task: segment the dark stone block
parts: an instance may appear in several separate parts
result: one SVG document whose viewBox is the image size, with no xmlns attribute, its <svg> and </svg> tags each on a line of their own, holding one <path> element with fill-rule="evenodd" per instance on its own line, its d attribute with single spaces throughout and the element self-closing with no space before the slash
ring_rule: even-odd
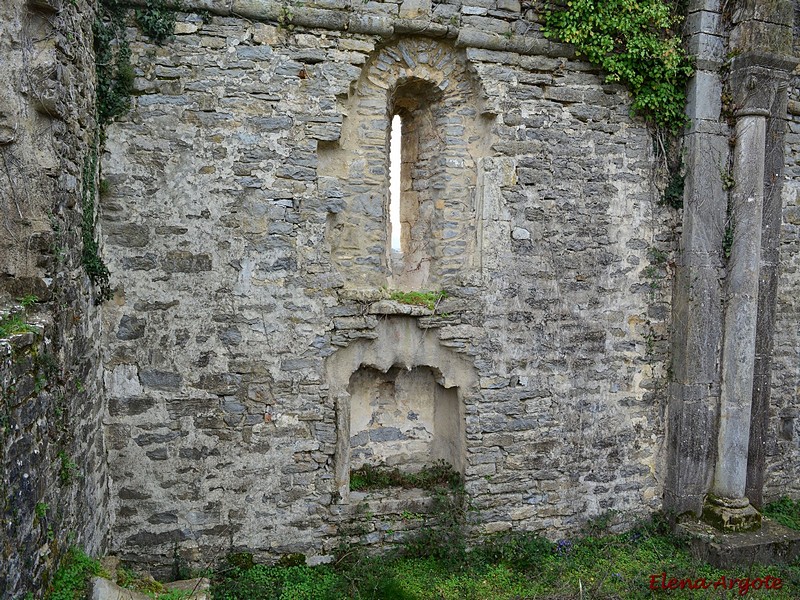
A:
<svg viewBox="0 0 800 600">
<path fill-rule="evenodd" d="M 172 512 L 160 512 L 152 515 L 147 519 L 149 523 L 156 524 L 162 524 L 177 523 L 178 519 L 176 513 Z"/>
<path fill-rule="evenodd" d="M 149 231 L 146 226 L 130 223 L 106 223 L 104 231 L 106 238 L 106 242 L 110 245 L 135 248 L 146 246 L 149 242 Z"/>
<path fill-rule="evenodd" d="M 141 532 L 127 538 L 126 543 L 126 547 L 135 546 L 142 546 L 147 547 L 178 542 L 190 539 L 188 532 L 178 529 L 171 530 L 159 533 Z"/>
<path fill-rule="evenodd" d="M 132 340 L 141 338 L 144 334 L 146 323 L 146 319 L 140 319 L 126 315 L 121 319 L 116 336 L 118 339 L 125 340 Z"/>
<path fill-rule="evenodd" d="M 110 416 L 129 415 L 127 416 L 141 414 L 149 410 L 155 406 L 155 402 L 154 398 L 144 397 L 116 398 L 109 398 L 109 412 Z"/>
<path fill-rule="evenodd" d="M 168 452 L 166 447 L 161 447 L 154 450 L 147 452 L 146 455 L 152 460 L 166 460 L 168 457 Z"/>
<path fill-rule="evenodd" d="M 157 370 L 144 370 L 139 373 L 140 382 L 143 386 L 160 390 L 176 390 L 180 387 L 182 380 L 181 376 L 176 373 Z"/>
<path fill-rule="evenodd" d="M 161 262 L 162 269 L 166 272 L 171 273 L 189 273 L 209 271 L 212 269 L 212 261 L 209 254 L 194 254 L 190 252 L 177 250 L 168 252 L 166 256 Z"/>
<path fill-rule="evenodd" d="M 369 432 L 369 437 L 372 442 L 380 442 L 395 441 L 405 439 L 407 438 L 397 427 L 383 427 L 376 429 Z"/>
<path fill-rule="evenodd" d="M 132 500 L 142 500 L 150 498 L 152 496 L 148 493 L 144 492 L 139 489 L 135 489 L 126 487 L 120 488 L 119 495 L 119 499 Z"/>
<path fill-rule="evenodd" d="M 171 431 L 161 434 L 150 433 L 148 434 L 142 434 L 133 439 L 141 447 L 154 444 L 163 444 L 184 436 L 186 435 L 186 432 L 176 431 Z"/>
<path fill-rule="evenodd" d="M 156 268 L 158 261 L 158 257 L 154 254 L 149 253 L 141 256 L 125 257 L 122 258 L 122 265 L 124 269 L 133 271 L 142 270 L 150 270 Z"/>
<path fill-rule="evenodd" d="M 234 373 L 221 373 L 219 374 L 205 374 L 201 375 L 200 380 L 195 386 L 201 389 L 204 389 L 212 393 L 220 395 L 235 395 L 240 388 L 242 380 L 242 376 Z"/>
</svg>

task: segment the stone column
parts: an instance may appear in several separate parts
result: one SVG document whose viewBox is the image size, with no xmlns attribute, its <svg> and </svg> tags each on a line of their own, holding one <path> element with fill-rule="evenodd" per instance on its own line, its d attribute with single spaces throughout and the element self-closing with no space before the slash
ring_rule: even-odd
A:
<svg viewBox="0 0 800 600">
<path fill-rule="evenodd" d="M 758 526 L 760 519 L 745 497 L 745 491 L 753 382 L 759 278 L 766 120 L 768 114 L 751 108 L 744 114 L 740 114 L 736 122 L 733 178 L 735 182 L 731 198 L 731 220 L 727 225 L 733 232 L 726 284 L 727 303 L 725 307 L 719 423 L 717 442 L 717 458 L 714 473 L 712 506 L 727 510 L 710 510 L 711 515 L 718 515 L 724 528 L 734 528 Z M 754 86 L 756 81 L 752 80 L 747 84 Z"/>
<path fill-rule="evenodd" d="M 730 81 L 738 109 L 736 113 L 735 144 L 728 230 L 733 234 L 725 284 L 725 299 L 720 397 L 719 429 L 716 440 L 717 452 L 712 489 L 704 510 L 704 518 L 723 529 L 737 531 L 760 527 L 760 515 L 750 504 L 745 494 L 747 477 L 758 312 L 767 123 L 775 98 L 780 77 L 775 77 L 769 57 L 758 53 L 749 53 L 735 58 Z"/>
<path fill-rule="evenodd" d="M 784 176 L 784 142 L 788 96 L 787 91 L 787 81 L 781 81 L 767 124 L 766 141 L 764 209 L 762 218 L 761 261 L 759 291 L 759 301 L 754 372 L 753 401 L 751 413 L 750 439 L 746 495 L 752 504 L 760 510 L 763 506 L 763 492 L 766 454 L 770 432 L 769 419 L 771 392 L 772 355 L 780 263 L 779 248 L 783 214 L 782 209 L 782 187 Z"/>
</svg>

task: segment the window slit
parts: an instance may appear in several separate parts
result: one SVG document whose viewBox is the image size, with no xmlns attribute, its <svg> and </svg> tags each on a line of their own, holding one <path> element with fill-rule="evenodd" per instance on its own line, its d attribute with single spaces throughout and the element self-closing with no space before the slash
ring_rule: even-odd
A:
<svg viewBox="0 0 800 600">
<path fill-rule="evenodd" d="M 402 226 L 400 217 L 401 195 L 401 156 L 402 134 L 402 121 L 400 115 L 394 115 L 391 122 L 390 137 L 390 155 L 389 159 L 390 169 L 390 227 L 391 235 L 390 246 L 392 253 L 402 254 L 401 240 L 402 236 Z"/>
</svg>

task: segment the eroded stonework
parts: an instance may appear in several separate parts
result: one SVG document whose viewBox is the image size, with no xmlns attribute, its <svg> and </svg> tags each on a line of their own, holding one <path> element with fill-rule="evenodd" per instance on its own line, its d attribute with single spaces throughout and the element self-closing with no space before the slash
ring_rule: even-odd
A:
<svg viewBox="0 0 800 600">
<path fill-rule="evenodd" d="M 441 458 L 464 476 L 470 535 L 521 529 L 562 538 L 611 509 L 623 525 L 659 509 L 699 516 L 727 437 L 737 449 L 736 506 L 760 506 L 782 494 L 798 495 L 800 355 L 797 336 L 798 83 L 790 50 L 791 3 L 745 1 L 729 16 L 717 0 L 689 2 L 685 39 L 698 67 L 687 88 L 683 208 L 666 206 L 663 140 L 632 114 L 625 89 L 540 32 L 540 7 L 509 0 L 362 2 L 327 0 L 291 6 L 268 0 L 183 0 L 172 37 L 159 46 L 141 33 L 129 5 L 127 27 L 135 75 L 132 111 L 100 132 L 95 121 L 91 4 L 18 0 L 0 23 L 0 45 L 12 60 L 0 68 L 0 154 L 9 186 L 0 188 L 4 237 L 0 239 L 0 302 L 35 293 L 44 327 L 3 344 L 3 485 L 9 496 L 3 546 L 27 551 L 2 564 L 5 584 L 20 592 L 46 581 L 74 527 L 77 543 L 93 553 L 110 551 L 163 575 L 176 556 L 202 567 L 228 550 L 253 551 L 259 561 L 301 551 L 312 564 L 329 560 L 338 544 L 398 544 L 434 503 L 426 490 L 351 491 L 350 471 L 366 463 L 412 471 Z M 753 370 L 750 421 L 739 417 L 733 437 L 719 434 L 723 372 L 743 372 Z M 723 352 L 736 333 L 734 246 L 749 247 L 749 296 L 740 305 L 754 336 Z M 80 263 L 95 234 L 112 274 L 113 298 L 103 306 Z M 762 226 L 735 227 L 729 213 L 749 195 L 763 204 Z M 400 198 L 390 198 L 391 136 L 401 139 Z M 391 249 L 390 203 L 400 203 L 400 249 Z M 426 292 L 434 310 L 389 292 Z M 764 133 L 764 141 L 747 133 L 747 118 Z M 93 232 L 95 205 L 102 218 Z"/>
<path fill-rule="evenodd" d="M 176 547 L 191 560 L 220 547 L 248 548 L 263 557 L 301 551 L 320 560 L 335 546 L 342 521 L 356 506 L 341 503 L 348 471 L 343 466 L 344 417 L 332 381 L 375 364 L 368 356 L 344 374 L 325 367 L 356 344 L 393 345 L 383 323 L 403 318 L 435 346 L 464 362 L 475 381 L 447 381 L 443 389 L 458 389 L 462 423 L 451 436 L 461 445 L 467 489 L 475 508 L 475 531 L 515 528 L 547 532 L 566 531 L 611 508 L 633 517 L 660 506 L 670 274 L 676 214 L 658 203 L 651 138 L 643 124 L 631 118 L 623 88 L 605 83 L 589 65 L 564 58 L 494 51 L 413 35 L 395 39 L 331 30 L 287 30 L 245 19 L 215 16 L 210 20 L 181 13 L 175 38 L 160 48 L 137 36 L 132 42 L 138 90 L 133 113 L 109 128 L 103 169 L 112 191 L 103 204 L 105 240 L 118 291 L 104 316 L 108 331 L 105 362 L 109 411 L 107 427 L 116 496 L 114 545 L 126 558 L 164 563 Z M 417 159 L 414 180 L 428 219 L 434 264 L 428 283 L 451 294 L 437 313 L 380 306 L 381 286 L 397 287 L 388 257 L 388 130 L 394 98 L 406 103 L 408 81 L 433 91 L 429 126 L 442 150 Z M 376 530 L 367 541 L 380 543 L 385 536 Z M 381 374 L 401 365 L 389 361 Z"/>
</svg>

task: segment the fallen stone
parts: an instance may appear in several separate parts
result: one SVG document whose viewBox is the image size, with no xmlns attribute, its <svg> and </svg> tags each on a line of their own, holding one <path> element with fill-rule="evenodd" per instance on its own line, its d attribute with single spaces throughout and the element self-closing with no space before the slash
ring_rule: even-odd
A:
<svg viewBox="0 0 800 600">
<path fill-rule="evenodd" d="M 91 600 L 153 600 L 145 594 L 123 588 L 108 580 L 100 577 L 96 577 L 91 580 L 90 586 L 91 596 Z"/>
</svg>

